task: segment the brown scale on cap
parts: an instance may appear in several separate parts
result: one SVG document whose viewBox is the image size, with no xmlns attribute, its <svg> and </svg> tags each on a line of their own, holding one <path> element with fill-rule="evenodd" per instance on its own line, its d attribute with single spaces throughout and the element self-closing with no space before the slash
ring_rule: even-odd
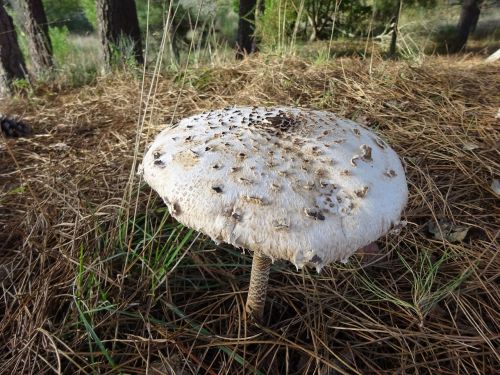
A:
<svg viewBox="0 0 500 375">
<path fill-rule="evenodd" d="M 365 197 L 365 196 L 369 189 L 368 186 L 364 186 L 362 189 L 358 190 L 355 191 L 355 195 L 358 197 L 362 198 Z"/>
<path fill-rule="evenodd" d="M 158 159 L 156 161 L 155 159 L 153 164 L 158 167 L 164 168 L 165 166 L 164 162 L 162 160 Z"/>
<path fill-rule="evenodd" d="M 243 184 L 250 185 L 255 183 L 252 179 L 244 177 L 240 177 L 239 176 L 238 181 Z"/>
<path fill-rule="evenodd" d="M 173 161 L 177 162 L 183 166 L 183 167 L 188 168 L 195 166 L 199 161 L 199 154 L 189 149 L 190 150 L 185 150 L 178 153 L 173 156 Z"/>
<path fill-rule="evenodd" d="M 395 171 L 391 169 L 384 171 L 384 175 L 391 178 L 396 177 L 397 175 Z"/>
<path fill-rule="evenodd" d="M 249 203 L 262 206 L 267 205 L 267 203 L 265 199 L 261 197 L 248 195 L 245 195 L 241 197 L 243 200 Z"/>
<path fill-rule="evenodd" d="M 384 141 L 377 137 L 372 137 L 372 138 L 377 145 L 378 146 L 382 149 L 385 149 L 387 146 Z"/>
<path fill-rule="evenodd" d="M 320 187 L 322 188 L 326 188 L 329 184 L 329 182 L 322 180 L 320 180 Z"/>
<path fill-rule="evenodd" d="M 236 211 L 233 211 L 230 216 L 232 216 L 230 217 L 236 221 L 240 222 L 242 220 L 242 216 L 243 216 L 240 212 Z"/>
<path fill-rule="evenodd" d="M 346 200 L 347 206 L 345 203 L 343 206 L 340 210 L 343 214 L 347 215 L 351 214 L 355 206 L 354 202 L 348 198 Z M 338 196 L 336 198 L 338 203 L 341 205 L 343 202 L 344 204 L 344 200 L 342 197 Z"/>
<path fill-rule="evenodd" d="M 282 177 L 286 177 L 285 178 L 289 176 L 290 176 L 291 173 L 289 171 L 285 170 L 280 170 L 282 171 L 278 171 L 278 175 Z"/>
<path fill-rule="evenodd" d="M 361 158 L 365 161 L 373 161 L 372 156 L 372 150 L 370 146 L 364 144 L 360 146 L 362 152 L 361 154 Z"/>
<path fill-rule="evenodd" d="M 171 214 L 175 216 L 176 215 L 180 215 L 182 211 L 181 212 L 181 208 L 178 202 L 173 202 L 171 209 Z"/>
<path fill-rule="evenodd" d="M 212 190 L 219 194 L 223 192 L 223 186 L 221 185 L 214 185 L 216 186 L 212 186 Z"/>
<path fill-rule="evenodd" d="M 351 163 L 355 168 L 357 165 L 357 160 L 361 159 L 362 160 L 366 162 L 368 162 L 373 161 L 372 156 L 372 148 L 367 145 L 364 144 L 360 146 L 361 151 L 361 155 L 354 155 L 351 159 Z"/>
<path fill-rule="evenodd" d="M 280 231 L 284 231 L 284 230 L 288 231 L 290 228 L 290 222 L 286 218 L 283 218 L 279 219 L 273 220 L 272 224 L 274 229 Z"/>
<path fill-rule="evenodd" d="M 274 182 L 270 184 L 270 190 L 274 192 L 277 192 L 281 191 L 282 187 L 279 183 Z"/>
<path fill-rule="evenodd" d="M 315 220 L 325 221 L 325 217 L 322 212 L 316 209 L 305 208 L 304 211 L 304 212 L 306 216 Z"/>
<path fill-rule="evenodd" d="M 318 169 L 314 171 L 315 175 L 319 177 L 319 178 L 323 178 L 327 176 L 328 174 L 328 173 L 325 169 L 321 168 Z"/>
<path fill-rule="evenodd" d="M 309 190 L 309 191 L 314 189 L 315 187 L 315 183 L 313 182 L 306 182 L 303 186 L 304 189 Z"/>
</svg>

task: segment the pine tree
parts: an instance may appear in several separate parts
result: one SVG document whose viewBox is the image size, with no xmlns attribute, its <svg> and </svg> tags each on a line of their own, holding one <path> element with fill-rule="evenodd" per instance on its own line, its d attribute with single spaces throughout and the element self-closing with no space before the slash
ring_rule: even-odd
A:
<svg viewBox="0 0 500 375">
<path fill-rule="evenodd" d="M 106 67 L 108 69 L 113 63 L 117 51 L 128 42 L 132 43 L 133 55 L 135 59 L 138 63 L 143 63 L 143 57 L 141 37 L 136 7 L 134 0 L 97 0 L 97 18 Z"/>
<path fill-rule="evenodd" d="M 52 48 L 49 36 L 49 32 L 47 19 L 43 5 L 42 0 L 21 0 L 20 4 L 21 6 L 25 30 L 28 42 L 28 48 L 35 73 L 39 75 L 48 70 L 53 66 L 52 52 Z"/>
<path fill-rule="evenodd" d="M 463 0 L 462 8 L 459 20 L 457 27 L 457 32 L 455 40 L 451 48 L 451 52 L 460 52 L 465 46 L 470 33 L 474 31 L 478 21 L 480 13 L 480 8 L 481 0 Z"/>
<path fill-rule="evenodd" d="M 24 79 L 27 72 L 25 62 L 17 41 L 17 36 L 12 19 L 6 11 L 3 4 L 3 0 L 0 0 L 0 95 L 8 94 L 10 91 L 11 82 L 16 79 Z"/>
<path fill-rule="evenodd" d="M 239 5 L 239 18 L 236 47 L 236 58 L 241 59 L 248 54 L 256 52 L 255 33 L 255 22 L 256 0 L 240 0 Z"/>
</svg>

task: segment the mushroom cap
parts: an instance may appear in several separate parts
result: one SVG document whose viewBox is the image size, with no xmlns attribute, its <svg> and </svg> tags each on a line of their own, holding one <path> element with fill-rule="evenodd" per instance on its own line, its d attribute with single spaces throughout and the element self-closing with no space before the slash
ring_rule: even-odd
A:
<svg viewBox="0 0 500 375">
<path fill-rule="evenodd" d="M 289 260 L 299 267 L 309 264 L 319 269 L 329 262 L 346 259 L 358 249 L 376 240 L 399 222 L 408 194 L 404 170 L 396 153 L 375 134 L 358 123 L 338 117 L 330 112 L 283 107 L 270 108 L 250 107 L 232 107 L 191 116 L 162 131 L 150 146 L 144 157 L 142 168 L 145 180 L 163 198 L 171 213 L 178 221 L 211 237 L 216 243 L 225 242 L 238 247 L 261 252 L 273 259 Z"/>
</svg>

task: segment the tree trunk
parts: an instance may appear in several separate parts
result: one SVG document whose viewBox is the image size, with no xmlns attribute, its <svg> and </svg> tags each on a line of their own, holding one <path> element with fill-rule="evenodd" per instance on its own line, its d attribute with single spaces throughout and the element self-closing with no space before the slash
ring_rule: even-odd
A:
<svg viewBox="0 0 500 375">
<path fill-rule="evenodd" d="M 35 74 L 38 75 L 48 70 L 53 66 L 52 55 L 52 47 L 50 42 L 47 18 L 43 6 L 42 0 L 21 0 L 21 8 L 23 12 L 23 19 L 28 43 L 28 47 Z"/>
<path fill-rule="evenodd" d="M 309 39 L 309 42 L 313 42 L 317 40 L 318 30 L 317 25 L 315 21 L 313 16 L 309 16 L 308 14 L 308 21 L 311 26 L 312 30 L 310 35 L 308 39 Z"/>
<path fill-rule="evenodd" d="M 116 58 L 125 58 L 129 57 L 124 47 L 130 46 L 132 54 L 136 61 L 141 64 L 144 62 L 142 48 L 141 36 L 137 14 L 136 6 L 134 0 L 97 0 L 97 15 L 99 30 L 104 56 L 104 61 L 107 69 L 117 62 Z"/>
<path fill-rule="evenodd" d="M 27 72 L 23 56 L 19 47 L 17 40 L 17 36 L 12 19 L 7 13 L 3 5 L 3 1 L 0 0 L 0 96 L 7 95 L 10 91 L 10 83 L 15 79 L 24 79 Z"/>
<path fill-rule="evenodd" d="M 474 31 L 478 21 L 480 13 L 480 8 L 481 0 L 463 0 L 462 8 L 459 20 L 457 27 L 457 32 L 456 37 L 453 44 L 451 48 L 451 52 L 454 53 L 460 52 L 465 46 L 470 32 Z"/>
<path fill-rule="evenodd" d="M 239 5 L 239 18 L 236 48 L 236 59 L 242 59 L 248 54 L 256 52 L 255 34 L 255 15 L 257 0 L 240 0 Z"/>
<path fill-rule="evenodd" d="M 392 27 L 392 33 L 390 46 L 389 51 L 389 57 L 392 58 L 396 58 L 397 48 L 398 24 L 402 5 L 402 0 L 397 0 L 396 4 L 395 13 L 393 18 Z"/>
</svg>

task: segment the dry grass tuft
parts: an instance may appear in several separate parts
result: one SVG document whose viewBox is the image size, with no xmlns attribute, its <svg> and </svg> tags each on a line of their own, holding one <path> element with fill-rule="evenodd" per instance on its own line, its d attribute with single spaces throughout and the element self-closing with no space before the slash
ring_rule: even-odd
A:
<svg viewBox="0 0 500 375">
<path fill-rule="evenodd" d="M 430 58 L 423 67 L 382 60 L 366 61 L 343 59 L 317 65 L 293 58 L 282 60 L 260 57 L 227 67 L 202 68 L 162 77 L 145 113 L 146 125 L 140 135 L 141 147 L 165 124 L 202 110 L 229 105 L 261 105 L 284 104 L 327 109 L 362 122 L 378 131 L 404 158 L 410 186 L 410 199 L 405 218 L 409 224 L 397 235 L 390 235 L 378 242 L 385 256 L 357 257 L 346 265 L 333 264 L 319 275 L 307 270 L 297 272 L 288 264 L 275 264 L 271 277 L 267 313 L 267 328 L 255 329 L 245 323 L 243 312 L 251 258 L 227 246 L 218 246 L 173 222 L 155 194 L 135 177 L 129 185 L 139 111 L 140 81 L 128 74 L 119 74 L 101 79 L 90 87 L 51 93 L 50 88 L 40 89 L 36 97 L 20 98 L 2 103 L 4 113 L 23 115 L 36 131 L 34 138 L 0 141 L 0 373 L 66 373 L 287 374 L 456 373 L 493 374 L 499 363 L 500 305 L 498 242 L 499 229 L 498 198 L 490 186 L 499 176 L 499 123 L 495 118 L 500 102 L 498 65 L 484 65 L 472 60 Z"/>
</svg>

